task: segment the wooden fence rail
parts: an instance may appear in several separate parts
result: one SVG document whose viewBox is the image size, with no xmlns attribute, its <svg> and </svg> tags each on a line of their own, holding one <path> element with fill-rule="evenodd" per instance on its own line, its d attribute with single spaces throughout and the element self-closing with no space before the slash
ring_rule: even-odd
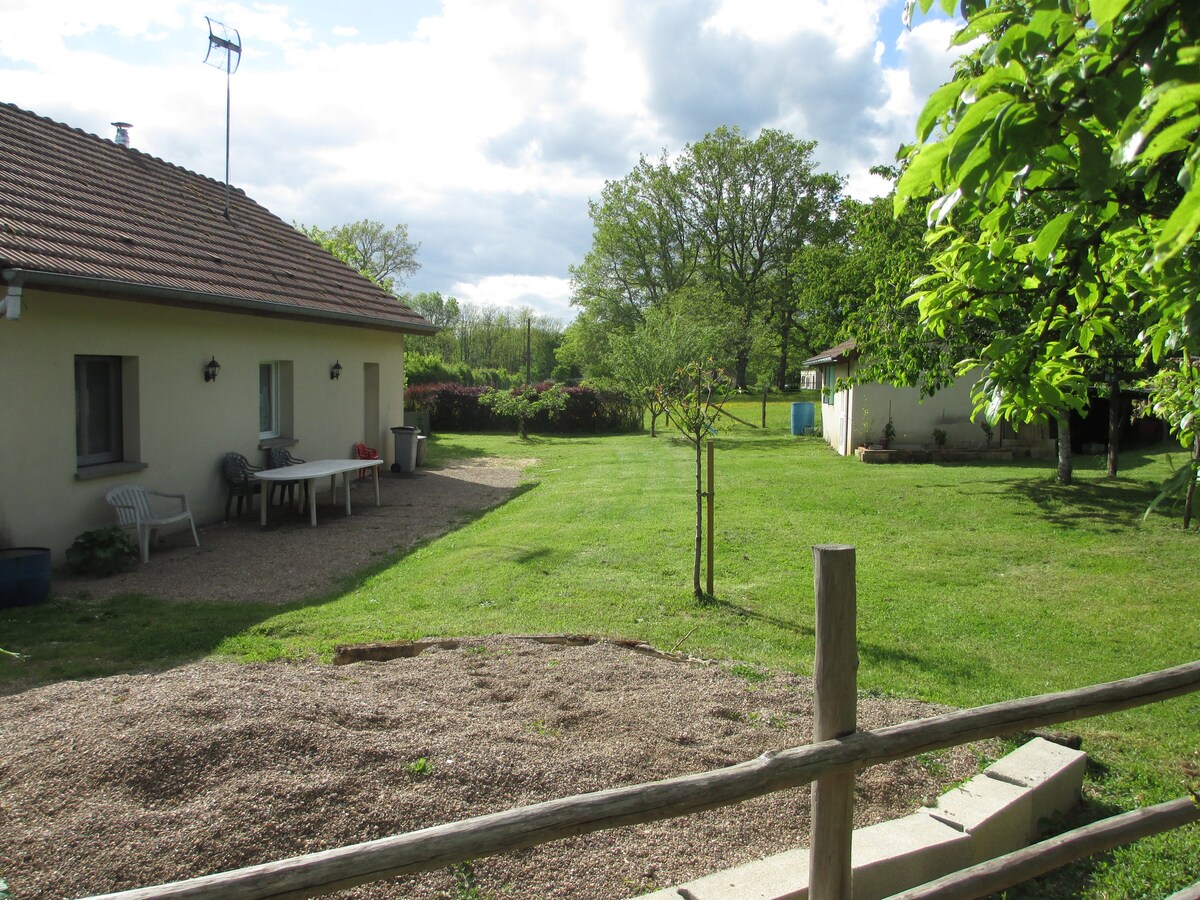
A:
<svg viewBox="0 0 1200 900">
<path fill-rule="evenodd" d="M 1099 821 L 935 880 L 893 896 L 889 900 L 966 900 L 988 895 L 1048 873 L 1069 863 L 1162 832 L 1200 821 L 1200 802 L 1186 797 L 1153 806 L 1135 810 Z"/>
<path fill-rule="evenodd" d="M 726 768 L 651 783 L 574 796 L 340 848 L 164 885 L 96 896 L 90 900 L 157 900 L 168 898 L 243 900 L 309 897 L 392 876 L 423 871 L 564 838 L 625 825 L 651 822 L 734 804 L 775 791 L 809 784 L 822 775 L 857 769 L 955 745 L 1141 706 L 1200 690 L 1200 661 L 1118 681 L 989 705 L 766 754 L 753 760 Z"/>
</svg>

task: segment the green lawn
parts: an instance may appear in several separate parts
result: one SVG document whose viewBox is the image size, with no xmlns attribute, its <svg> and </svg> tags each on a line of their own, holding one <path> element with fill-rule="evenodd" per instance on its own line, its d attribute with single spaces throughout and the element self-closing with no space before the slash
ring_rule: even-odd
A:
<svg viewBox="0 0 1200 900">
<path fill-rule="evenodd" d="M 14 683 L 151 667 L 214 652 L 249 660 L 328 656 L 337 643 L 491 633 L 580 632 L 643 639 L 659 647 L 807 673 L 813 656 L 812 544 L 845 543 L 857 546 L 861 689 L 967 706 L 1120 678 L 1200 657 L 1200 626 L 1194 594 L 1198 535 L 1181 531 L 1177 517 L 1142 514 L 1168 468 L 1165 454 L 1127 453 L 1119 479 L 1105 479 L 1101 458 L 1080 458 L 1074 488 L 1053 485 L 1051 463 L 868 466 L 837 457 L 817 438 L 793 438 L 787 432 L 788 405 L 775 403 L 766 432 L 727 422 L 717 437 L 716 602 L 699 605 L 691 596 L 694 464 L 689 444 L 670 436 L 536 437 L 524 442 L 505 435 L 438 435 L 430 441 L 431 462 L 465 454 L 539 459 L 514 499 L 446 536 L 356 578 L 342 593 L 284 607 L 168 604 L 149 598 L 123 598 L 107 603 L 58 603 L 0 614 L 1 645 L 29 655 L 21 664 L 0 658 L 0 677 Z M 1200 694 L 1063 728 L 1082 733 L 1093 760 L 1085 818 L 1177 797 L 1200 780 Z M 1194 827 L 1099 858 L 1019 896 L 1159 897 L 1195 880 L 1200 869 L 1200 842 Z M 732 407 L 741 418 L 758 422 L 757 404 Z"/>
</svg>

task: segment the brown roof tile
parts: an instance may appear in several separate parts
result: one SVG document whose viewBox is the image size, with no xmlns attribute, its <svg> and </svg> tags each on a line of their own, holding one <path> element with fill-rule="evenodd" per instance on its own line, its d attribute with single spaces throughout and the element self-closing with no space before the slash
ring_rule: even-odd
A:
<svg viewBox="0 0 1200 900">
<path fill-rule="evenodd" d="M 325 320 L 417 333 L 436 330 L 425 319 L 235 188 L 229 192 L 229 217 L 224 216 L 226 185 L 155 158 L 7 104 L 0 106 L 0 270 L 18 270 L 25 284 L 53 286 L 194 306 L 233 308 L 266 315 Z"/>
</svg>

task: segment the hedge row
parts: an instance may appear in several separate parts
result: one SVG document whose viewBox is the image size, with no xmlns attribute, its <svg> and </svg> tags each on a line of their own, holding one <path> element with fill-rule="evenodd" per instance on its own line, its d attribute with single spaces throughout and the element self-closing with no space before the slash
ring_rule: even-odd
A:
<svg viewBox="0 0 1200 900">
<path fill-rule="evenodd" d="M 451 383 L 410 385 L 406 392 L 406 407 L 426 411 L 430 414 L 430 426 L 432 431 L 493 431 L 516 430 L 516 421 L 495 414 L 492 410 L 479 404 L 477 398 L 489 388 Z M 641 413 L 623 393 L 579 386 L 563 388 L 567 396 L 566 409 L 551 421 L 540 415 L 531 422 L 529 430 L 556 433 L 602 433 L 636 431 L 641 429 Z M 549 384 L 534 386 L 543 391 Z"/>
</svg>

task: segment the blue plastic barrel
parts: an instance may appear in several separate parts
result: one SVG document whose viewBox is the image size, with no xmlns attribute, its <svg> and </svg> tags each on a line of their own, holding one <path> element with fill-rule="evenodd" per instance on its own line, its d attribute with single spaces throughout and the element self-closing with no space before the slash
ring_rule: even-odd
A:
<svg viewBox="0 0 1200 900">
<path fill-rule="evenodd" d="M 49 594 L 51 577 L 51 557 L 49 548 L 39 547 L 0 548 L 0 608 L 38 603 L 46 600 Z"/>
<path fill-rule="evenodd" d="M 798 435 L 806 434 L 815 427 L 815 406 L 813 402 L 792 402 L 791 407 L 791 435 Z"/>
</svg>

